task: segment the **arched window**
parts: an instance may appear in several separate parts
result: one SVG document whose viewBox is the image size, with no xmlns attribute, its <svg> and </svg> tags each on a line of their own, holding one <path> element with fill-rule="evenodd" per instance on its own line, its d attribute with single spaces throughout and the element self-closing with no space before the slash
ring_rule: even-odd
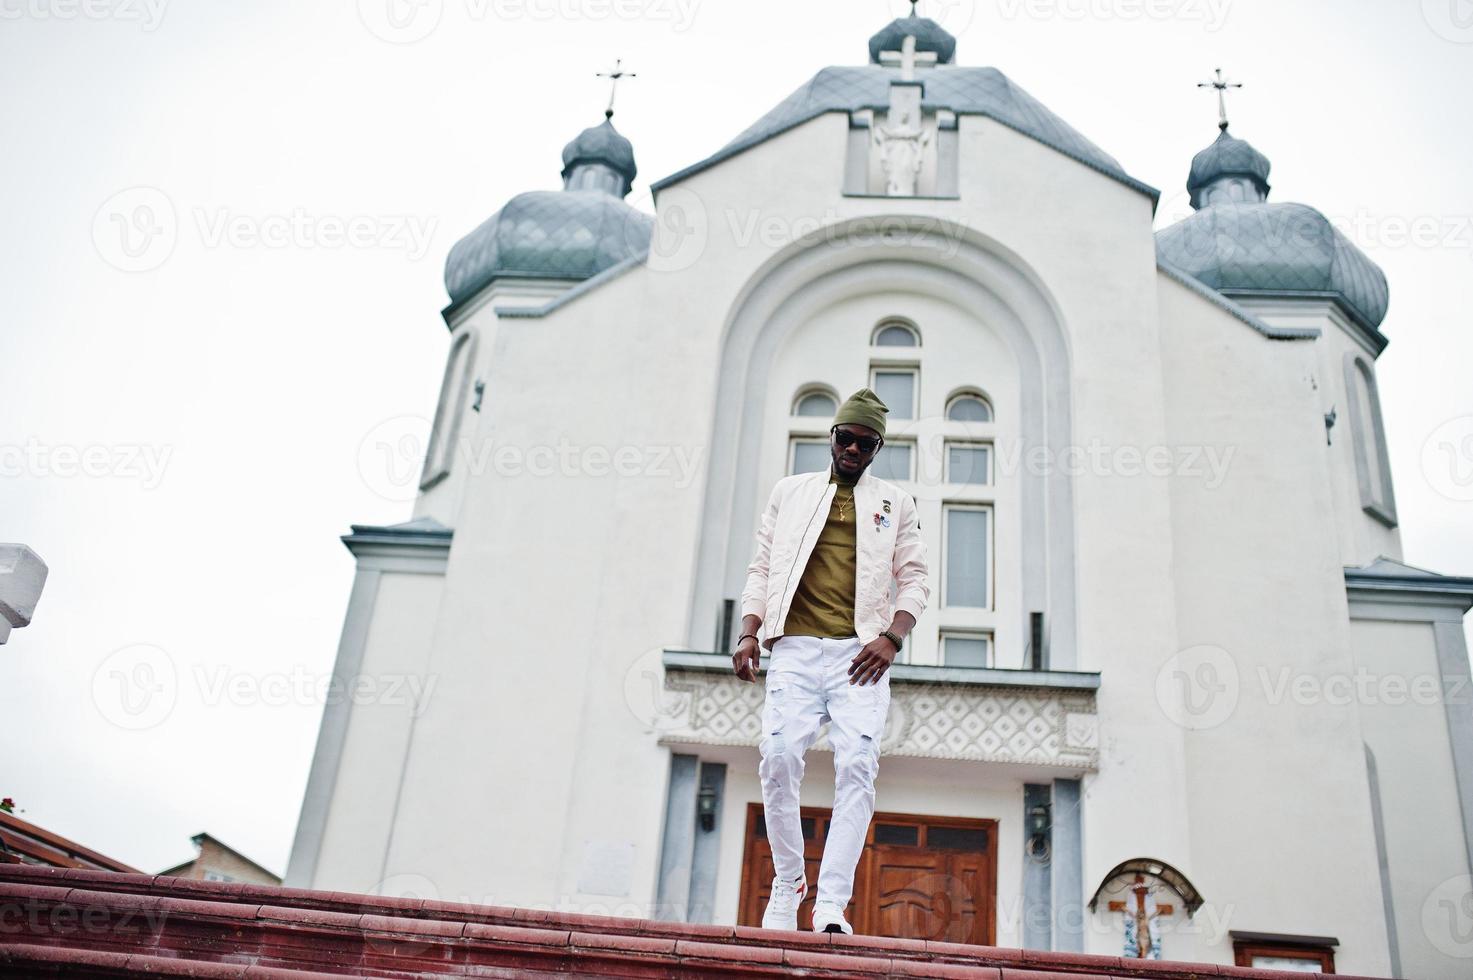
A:
<svg viewBox="0 0 1473 980">
<path fill-rule="evenodd" d="M 990 422 L 994 421 L 992 406 L 984 396 L 975 392 L 962 392 L 953 396 L 947 403 L 946 416 L 948 420 L 968 422 Z"/>
<path fill-rule="evenodd" d="M 474 371 L 474 335 L 468 332 L 456 339 L 451 350 L 444 375 L 436 417 L 421 479 L 420 490 L 428 489 L 448 475 L 453 465 L 460 427 Z"/>
<path fill-rule="evenodd" d="M 1395 527 L 1397 522 L 1388 457 L 1376 383 L 1372 367 L 1364 358 L 1348 352 L 1345 361 L 1345 381 L 1358 488 L 1363 510 L 1388 527 Z"/>
<path fill-rule="evenodd" d="M 792 414 L 796 416 L 819 417 L 831 417 L 837 413 L 838 403 L 836 396 L 827 390 L 810 388 L 800 391 L 794 402 Z"/>
<path fill-rule="evenodd" d="M 887 320 L 877 327 L 872 338 L 872 346 L 889 347 L 920 347 L 919 333 L 915 326 L 907 321 L 893 320 Z"/>
</svg>

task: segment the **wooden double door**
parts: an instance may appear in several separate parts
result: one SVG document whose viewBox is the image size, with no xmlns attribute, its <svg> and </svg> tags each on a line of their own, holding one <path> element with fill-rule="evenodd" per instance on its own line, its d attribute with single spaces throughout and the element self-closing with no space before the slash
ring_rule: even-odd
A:
<svg viewBox="0 0 1473 980">
<path fill-rule="evenodd" d="M 994 945 L 996 932 L 996 820 L 988 820 L 875 813 L 856 871 L 854 893 L 845 914 L 857 934 Z M 760 926 L 774 873 L 761 803 L 748 805 L 738 924 Z M 805 807 L 800 811 L 804 837 L 808 895 L 799 910 L 799 929 L 809 929 L 830 815 L 829 809 Z"/>
</svg>

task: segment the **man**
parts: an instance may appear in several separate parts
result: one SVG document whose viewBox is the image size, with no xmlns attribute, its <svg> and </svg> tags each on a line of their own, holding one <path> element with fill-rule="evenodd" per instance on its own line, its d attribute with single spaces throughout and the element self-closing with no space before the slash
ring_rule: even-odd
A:
<svg viewBox="0 0 1473 980">
<path fill-rule="evenodd" d="M 812 926 L 816 932 L 854 932 L 844 916 L 873 811 L 879 747 L 890 699 L 888 670 L 928 600 L 927 565 L 913 498 L 894 485 L 866 473 L 883 443 L 887 407 L 866 387 L 842 404 L 830 429 L 832 465 L 828 471 L 790 476 L 777 482 L 762 519 L 742 598 L 742 634 L 732 660 L 738 677 L 755 683 L 763 645 L 773 654 L 766 676 L 759 767 L 768 837 L 776 873 L 762 923 L 765 928 L 796 930 L 798 908 L 808 893 L 798 799 L 806 752 L 826 720 L 835 763 L 834 805 L 818 879 Z"/>
</svg>

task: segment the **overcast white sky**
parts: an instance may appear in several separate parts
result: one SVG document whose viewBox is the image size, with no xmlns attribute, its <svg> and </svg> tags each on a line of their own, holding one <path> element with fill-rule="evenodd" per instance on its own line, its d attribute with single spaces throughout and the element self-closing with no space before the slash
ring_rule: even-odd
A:
<svg viewBox="0 0 1473 980">
<path fill-rule="evenodd" d="M 0 236 L 0 465 L 0 540 L 31 544 L 52 568 L 35 623 L 0 648 L 0 715 L 6 732 L 0 786 L 35 822 L 151 872 L 191 857 L 190 835 L 205 829 L 278 872 L 284 872 L 322 707 L 290 683 L 330 672 L 353 568 L 338 538 L 350 523 L 400 522 L 411 510 L 359 463 L 364 436 L 389 419 L 431 415 L 447 348 L 441 270 L 449 247 L 518 191 L 559 187 L 560 147 L 602 114 L 607 85 L 593 76 L 619 57 L 640 76 L 622 87 L 616 123 L 634 142 L 641 171 L 632 201 L 648 209 L 648 184 L 713 152 L 825 65 L 862 63 L 869 35 L 908 6 L 896 0 L 260 0 L 0 0 L 0 198 L 8 225 Z M 1162 193 L 1162 220 L 1183 217 L 1188 161 L 1215 136 L 1216 101 L 1194 86 L 1220 65 L 1248 85 L 1231 99 L 1232 128 L 1274 160 L 1273 200 L 1309 202 L 1340 222 L 1387 272 L 1393 297 L 1379 373 L 1407 561 L 1450 573 L 1473 574 L 1472 504 L 1473 426 L 1473 184 L 1472 180 L 1473 3 L 1451 0 L 930 0 L 921 6 L 960 36 L 959 61 L 996 66 Z M 169 710 L 133 731 L 106 674 L 144 644 L 143 663 L 166 664 Z M 176 218 L 172 250 L 128 256 L 111 221 L 120 201 Z M 366 218 L 367 241 L 335 245 L 330 222 Z M 284 244 L 252 237 L 291 218 L 311 233 Z M 1461 447 L 1460 473 L 1434 450 L 1439 441 Z M 78 452 L 95 474 L 76 474 Z"/>
</svg>

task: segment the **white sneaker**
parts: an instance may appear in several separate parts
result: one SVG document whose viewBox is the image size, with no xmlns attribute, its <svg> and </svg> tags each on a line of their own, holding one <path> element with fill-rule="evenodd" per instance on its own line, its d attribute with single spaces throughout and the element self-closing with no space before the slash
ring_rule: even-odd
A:
<svg viewBox="0 0 1473 980">
<path fill-rule="evenodd" d="M 822 932 L 840 933 L 852 935 L 854 930 L 844 917 L 843 909 L 833 902 L 820 900 L 815 903 L 813 915 L 813 932 Z"/>
<path fill-rule="evenodd" d="M 762 919 L 762 928 L 797 931 L 797 911 L 807 893 L 806 877 L 801 875 L 796 878 L 789 880 L 778 877 L 773 880 L 771 891 Z"/>
</svg>

